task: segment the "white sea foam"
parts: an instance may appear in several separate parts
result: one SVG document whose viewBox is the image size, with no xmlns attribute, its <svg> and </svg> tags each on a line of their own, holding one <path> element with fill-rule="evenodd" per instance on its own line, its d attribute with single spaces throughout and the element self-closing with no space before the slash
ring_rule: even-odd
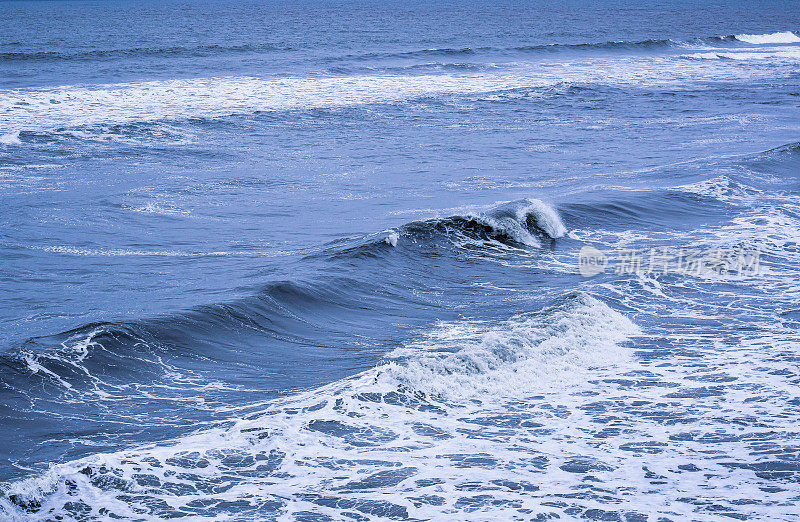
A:
<svg viewBox="0 0 800 522">
<path fill-rule="evenodd" d="M 142 206 L 124 206 L 134 212 L 141 213 L 168 216 L 187 216 L 192 214 L 191 210 L 184 209 L 176 205 L 159 203 L 151 201 Z"/>
<path fill-rule="evenodd" d="M 55 87 L 0 90 L 0 115 L 4 125 L 16 130 L 53 131 L 90 138 L 97 134 L 113 139 L 126 140 L 127 133 L 118 129 L 109 135 L 106 126 L 145 122 L 158 122 L 162 124 L 190 119 L 213 119 L 254 113 L 329 108 L 335 109 L 367 104 L 396 103 L 416 99 L 454 95 L 466 97 L 519 90 L 521 96 L 531 96 L 531 91 L 559 89 L 574 83 L 605 85 L 670 86 L 674 88 L 688 88 L 699 78 L 721 81 L 751 81 L 761 76 L 774 77 L 775 71 L 742 71 L 719 64 L 700 61 L 692 66 L 676 64 L 673 57 L 651 57 L 630 56 L 610 58 L 599 57 L 564 63 L 557 68 L 548 63 L 531 62 L 507 69 L 473 74 L 369 75 L 342 77 L 218 77 L 146 81 L 88 86 L 68 85 Z M 163 137 L 169 141 L 180 140 L 185 130 L 168 127 Z"/>
<path fill-rule="evenodd" d="M 189 251 L 167 250 L 147 250 L 116 248 L 102 248 L 80 247 L 60 245 L 41 247 L 31 246 L 30 248 L 56 254 L 90 257 L 210 257 L 239 256 L 254 256 L 271 257 L 285 255 L 292 252 L 284 251 L 232 251 L 228 250 L 210 251 Z"/>
<path fill-rule="evenodd" d="M 475 93 L 549 83 L 514 75 L 478 75 L 461 77 L 450 75 L 429 75 L 425 76 L 370 76 L 306 78 L 295 77 L 281 78 L 233 77 L 166 80 L 92 86 L 64 86 L 55 88 L 6 90 L 0 93 L 0 112 L 7 120 L 21 123 L 25 127 L 74 126 L 133 122 L 162 121 L 187 118 L 215 118 L 254 112 L 343 107 L 368 103 L 391 103 L 412 98 L 448 93 Z"/>
<path fill-rule="evenodd" d="M 764 34 L 743 34 L 735 35 L 735 39 L 752 44 L 779 44 L 800 43 L 800 38 L 794 32 L 788 31 L 779 32 Z"/>
<path fill-rule="evenodd" d="M 147 250 L 120 249 L 83 248 L 75 247 L 58 245 L 60 246 L 52 246 L 42 247 L 41 250 L 52 253 L 80 256 L 103 257 L 134 256 L 182 257 L 180 256 L 202 255 L 204 254 L 193 254 L 184 252 L 168 250 L 153 251 Z"/>
<path fill-rule="evenodd" d="M 403 357 L 403 364 L 393 363 L 382 371 L 396 382 L 429 394 L 466 400 L 477 397 L 487 398 L 496 395 L 505 397 L 534 392 L 548 386 L 561 385 L 585 378 L 587 370 L 599 366 L 613 366 L 626 358 L 628 352 L 617 343 L 639 333 L 637 327 L 629 320 L 600 301 L 585 294 L 578 294 L 557 306 L 532 315 L 519 317 L 505 323 L 499 328 L 487 328 L 486 324 L 465 322 L 440 324 L 422 343 L 395 352 L 394 357 Z"/>
<path fill-rule="evenodd" d="M 736 203 L 745 203 L 750 202 L 761 195 L 762 191 L 736 182 L 723 175 L 693 183 L 677 186 L 672 189 L 676 191 L 690 193 L 713 198 L 720 201 Z"/>
<path fill-rule="evenodd" d="M 515 454 L 513 441 L 497 438 L 493 427 L 477 438 L 469 434 L 479 421 L 503 414 L 522 423 L 531 416 L 512 404 L 530 394 L 580 391 L 595 372 L 605 372 L 629 361 L 628 350 L 618 344 L 639 331 L 630 321 L 590 295 L 575 294 L 550 307 L 497 324 L 468 321 L 440 323 L 417 342 L 393 353 L 388 363 L 347 380 L 296 396 L 275 401 L 265 412 L 230 427 L 206 430 L 171 442 L 86 458 L 75 462 L 56 465 L 42 475 L 11 484 L 0 499 L 0 512 L 10 519 L 43 520 L 82 503 L 92 516 L 155 519 L 177 513 L 202 515 L 204 502 L 220 503 L 213 516 L 226 517 L 223 504 L 231 505 L 239 515 L 255 518 L 312 511 L 338 518 L 347 510 L 391 518 L 399 512 L 423 519 L 447 512 L 458 518 L 470 518 L 471 507 L 459 504 L 459 487 L 476 478 L 469 467 L 478 466 L 482 480 L 493 482 L 491 511 L 497 516 L 513 516 L 521 508 L 540 512 L 549 510 L 529 491 L 541 476 L 542 456 Z M 41 505 L 35 514 L 22 511 L 18 505 Z M 429 495 L 434 502 L 416 502 L 418 495 Z M 533 465 L 523 465 L 527 457 Z"/>
<path fill-rule="evenodd" d="M 779 49 L 766 48 L 762 49 L 745 51 L 741 50 L 723 50 L 707 51 L 681 55 L 681 58 L 699 60 L 734 60 L 741 61 L 764 60 L 780 60 L 790 62 L 800 60 L 800 49 Z"/>
<path fill-rule="evenodd" d="M 15 131 L 0 135 L 0 144 L 8 146 L 11 145 L 19 145 L 23 142 L 19 139 L 20 131 Z"/>
</svg>

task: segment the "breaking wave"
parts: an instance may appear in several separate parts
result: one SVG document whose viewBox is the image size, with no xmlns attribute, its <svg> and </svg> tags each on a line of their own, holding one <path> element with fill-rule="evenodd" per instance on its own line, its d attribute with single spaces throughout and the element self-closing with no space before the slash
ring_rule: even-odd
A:
<svg viewBox="0 0 800 522">
<path fill-rule="evenodd" d="M 320 346 L 336 329 L 325 325 L 336 324 L 344 317 L 354 315 L 349 309 L 358 308 L 364 297 L 378 293 L 390 301 L 409 288 L 393 289 L 388 282 L 356 278 L 334 277 L 312 281 L 281 281 L 269 283 L 256 294 L 236 301 L 204 306 L 186 312 L 132 322 L 93 323 L 61 334 L 27 340 L 20 348 L 0 354 L 0 363 L 6 370 L 0 377 L 0 386 L 14 390 L 49 389 L 65 394 L 68 401 L 102 401 L 142 395 L 126 384 L 131 379 L 142 385 L 180 378 L 182 384 L 170 392 L 170 397 L 179 398 L 205 382 L 196 372 L 180 370 L 194 365 L 191 358 L 212 359 L 221 364 L 237 364 L 236 359 L 249 349 L 264 360 L 263 339 L 269 336 L 275 342 Z M 526 199 L 503 204 L 484 213 L 414 222 L 359 240 L 332 243 L 310 258 L 321 256 L 328 259 L 362 257 L 375 258 L 401 251 L 416 264 L 425 260 L 416 249 L 417 245 L 441 244 L 456 253 L 465 244 L 477 246 L 506 245 L 513 247 L 539 247 L 543 240 L 551 241 L 565 235 L 566 229 L 554 207 L 536 199 Z M 384 313 L 377 301 L 371 310 L 359 312 L 366 315 Z M 119 368 L 124 368 L 123 376 L 118 379 Z"/>
<path fill-rule="evenodd" d="M 524 199 L 499 206 L 486 213 L 471 214 L 411 223 L 400 228 L 401 235 L 410 235 L 417 238 L 433 232 L 455 233 L 473 239 L 498 241 L 504 243 L 531 246 L 541 246 L 540 238 L 555 239 L 566 235 L 566 228 L 557 212 L 550 206 L 537 199 Z"/>
<path fill-rule="evenodd" d="M 741 34 L 735 35 L 736 39 L 743 42 L 760 45 L 763 44 L 781 44 L 800 43 L 800 38 L 793 31 L 785 31 L 783 32 L 779 32 L 764 34 Z"/>
<path fill-rule="evenodd" d="M 693 58 L 729 58 L 743 60 L 771 58 L 784 59 L 798 58 L 792 46 L 760 51 L 737 37 L 729 36 L 682 41 L 663 39 L 577 44 L 534 45 L 503 49 L 485 48 L 428 49 L 396 53 L 384 53 L 383 58 L 420 58 L 428 62 L 399 68 L 396 63 L 377 60 L 366 69 L 351 66 L 365 61 L 351 57 L 336 58 L 329 71 L 350 71 L 347 75 L 263 77 L 230 76 L 125 82 L 93 85 L 66 85 L 47 87 L 4 89 L 0 92 L 0 113 L 7 127 L 29 138 L 52 133 L 75 137 L 100 135 L 118 140 L 131 133 L 144 132 L 163 139 L 181 142 L 184 133 L 125 126 L 171 122 L 202 122 L 260 113 L 325 109 L 342 109 L 361 105 L 405 103 L 410 101 L 453 96 L 467 97 L 520 89 L 541 91 L 543 96 L 551 95 L 554 88 L 565 85 L 601 85 L 624 86 L 634 82 L 641 85 L 685 85 L 698 73 L 632 57 L 602 64 L 603 75 L 598 75 L 598 65 L 587 61 L 556 70 L 540 66 L 536 60 L 505 60 L 511 55 L 595 50 L 618 51 L 689 49 Z M 734 70 L 707 71 L 720 81 L 739 79 L 753 80 L 753 73 Z M 469 61 L 470 56 L 479 52 L 496 53 L 503 65 Z M 798 37 L 792 33 L 777 33 L 787 41 Z M 459 63 L 448 63 L 449 58 L 455 58 Z"/>
<path fill-rule="evenodd" d="M 239 519 L 281 515 L 297 517 L 311 510 L 338 517 L 349 512 L 388 518 L 425 518 L 429 509 L 445 505 L 454 513 L 470 512 L 469 507 L 459 503 L 459 494 L 445 492 L 464 479 L 464 458 L 497 484 L 500 502 L 494 503 L 493 512 L 514 513 L 524 501 L 542 464 L 520 474 L 521 484 L 509 483 L 502 461 L 514 457 L 506 443 L 485 438 L 477 457 L 466 454 L 476 450 L 476 441 L 464 430 L 497 407 L 509 415 L 508 403 L 557 384 L 568 386 L 581 382 L 583 374 L 594 367 L 615 367 L 629 358 L 622 343 L 639 332 L 632 322 L 589 294 L 566 295 L 541 311 L 518 316 L 496 325 L 466 321 L 438 324 L 418 341 L 392 353 L 387 362 L 349 379 L 272 403 L 266 409 L 232 424 L 204 430 L 174 441 L 112 453 L 100 454 L 73 462 L 56 465 L 43 474 L 6 486 L 0 498 L 0 510 L 11 520 L 40 520 L 56 517 L 155 519 L 178 516 L 201 516 L 213 505 L 215 517 L 230 516 Z M 440 500 L 417 503 L 413 499 L 438 492 Z M 404 464 L 395 462 L 399 451 Z M 351 471 L 341 474 L 342 465 Z"/>
</svg>

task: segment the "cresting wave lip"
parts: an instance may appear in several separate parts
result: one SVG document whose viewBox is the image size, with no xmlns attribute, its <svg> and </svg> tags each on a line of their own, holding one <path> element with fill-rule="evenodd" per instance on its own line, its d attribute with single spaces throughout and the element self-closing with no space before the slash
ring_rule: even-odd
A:
<svg viewBox="0 0 800 522">
<path fill-rule="evenodd" d="M 418 238 L 435 231 L 449 233 L 454 232 L 471 240 L 490 240 L 506 243 L 536 247 L 541 245 L 540 238 L 555 239 L 565 236 L 567 230 L 556 210 L 539 199 L 527 198 L 526 199 L 504 203 L 484 213 L 461 215 L 410 223 L 400 228 L 401 235 L 408 235 Z"/>
</svg>

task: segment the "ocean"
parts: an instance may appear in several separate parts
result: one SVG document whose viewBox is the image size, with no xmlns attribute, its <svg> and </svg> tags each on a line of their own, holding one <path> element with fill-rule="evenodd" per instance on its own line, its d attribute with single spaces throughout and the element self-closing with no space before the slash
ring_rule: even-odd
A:
<svg viewBox="0 0 800 522">
<path fill-rule="evenodd" d="M 800 7 L 792 1 L 448 1 L 57 0 L 0 2 L 0 520 L 621 520 L 799 520 L 800 516 Z"/>
</svg>

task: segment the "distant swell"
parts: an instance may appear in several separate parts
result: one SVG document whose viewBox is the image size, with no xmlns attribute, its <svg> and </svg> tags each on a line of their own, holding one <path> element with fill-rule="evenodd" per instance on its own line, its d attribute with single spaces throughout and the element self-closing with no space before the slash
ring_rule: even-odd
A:
<svg viewBox="0 0 800 522">
<path fill-rule="evenodd" d="M 348 54 L 330 59 L 334 61 L 347 60 L 399 59 L 470 56 L 480 53 L 592 51 L 637 50 L 655 50 L 694 44 L 711 44 L 725 42 L 731 43 L 740 42 L 750 44 L 779 44 L 800 43 L 800 38 L 793 31 L 785 31 L 762 34 L 732 34 L 725 36 L 703 37 L 680 41 L 663 38 L 653 38 L 637 41 L 617 40 L 602 42 L 568 43 L 558 43 L 501 47 L 481 46 L 477 47 L 431 48 L 425 49 Z M 265 43 L 258 44 L 179 46 L 161 47 L 142 47 L 118 49 L 94 49 L 74 52 L 32 51 L 4 52 L 0 53 L 0 61 L 72 61 L 118 59 L 144 57 L 175 57 L 208 56 L 220 54 L 251 53 L 259 53 L 279 51 L 294 51 L 291 47 Z"/>
<path fill-rule="evenodd" d="M 783 154 L 794 155 L 800 155 L 800 142 L 793 142 L 795 143 L 786 144 L 763 152 L 758 154 L 758 156 L 770 156 L 777 153 Z"/>
<path fill-rule="evenodd" d="M 614 41 L 590 43 L 566 44 L 555 44 L 524 46 L 517 47 L 512 50 L 520 51 L 549 51 L 553 52 L 569 50 L 612 50 L 659 49 L 668 48 L 679 44 L 679 42 L 667 39 L 649 39 L 638 41 Z"/>
<path fill-rule="evenodd" d="M 559 43 L 517 46 L 513 47 L 493 47 L 489 46 L 456 48 L 437 48 L 379 53 L 375 52 L 358 55 L 345 55 L 343 59 L 369 60 L 376 59 L 398 59 L 442 57 L 465 57 L 479 54 L 492 53 L 553 53 L 570 51 L 635 50 L 658 49 L 667 48 L 681 43 L 666 39 L 648 39 L 640 41 L 616 41 L 567 44 Z"/>
<path fill-rule="evenodd" d="M 177 57 L 208 56 L 220 54 L 228 54 L 254 52 L 285 51 L 292 51 L 292 48 L 266 44 L 243 44 L 241 45 L 203 45 L 189 47 L 185 46 L 157 47 L 142 47 L 122 49 L 98 49 L 76 52 L 33 51 L 5 52 L 0 53 L 0 62 L 5 61 L 11 62 L 18 61 L 78 61 L 146 57 Z"/>
</svg>

